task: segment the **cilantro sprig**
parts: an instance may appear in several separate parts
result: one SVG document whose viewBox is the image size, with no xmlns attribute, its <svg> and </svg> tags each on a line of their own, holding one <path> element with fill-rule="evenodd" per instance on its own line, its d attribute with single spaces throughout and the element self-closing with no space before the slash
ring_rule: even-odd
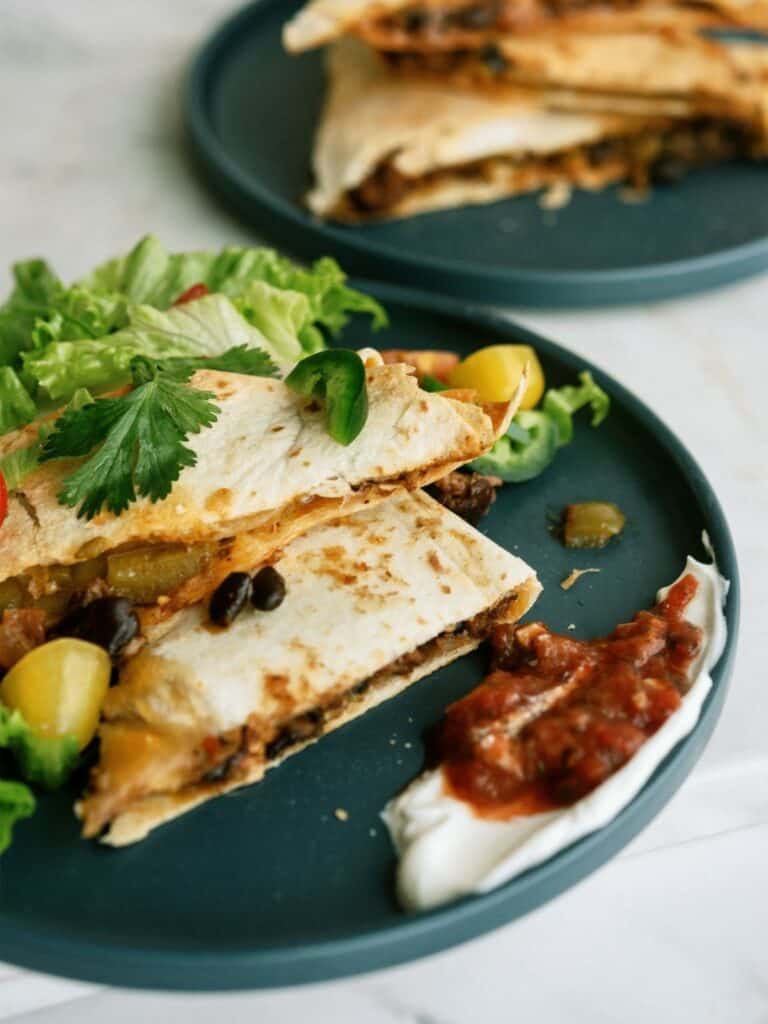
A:
<svg viewBox="0 0 768 1024">
<path fill-rule="evenodd" d="M 268 356 L 260 350 L 239 347 L 212 358 L 177 358 L 156 362 L 139 355 L 130 362 L 133 388 L 124 395 L 99 399 L 79 409 L 66 410 L 56 422 L 54 431 L 44 440 L 40 462 L 61 458 L 88 458 L 64 480 L 58 501 L 69 507 L 78 507 L 78 518 L 92 519 L 104 506 L 117 516 L 142 495 L 155 503 L 167 497 L 184 468 L 196 465 L 197 455 L 185 442 L 192 436 L 213 425 L 220 412 L 213 393 L 189 387 L 188 380 L 197 369 L 206 368 L 259 376 L 273 376 L 276 371 Z"/>
</svg>

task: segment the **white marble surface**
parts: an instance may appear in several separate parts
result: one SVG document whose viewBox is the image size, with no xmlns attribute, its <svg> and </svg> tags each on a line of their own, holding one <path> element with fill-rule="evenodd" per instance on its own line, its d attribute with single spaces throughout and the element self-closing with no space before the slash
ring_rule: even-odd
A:
<svg viewBox="0 0 768 1024">
<path fill-rule="evenodd" d="M 587 355 L 631 386 L 678 432 L 708 473 L 732 522 L 744 575 L 742 640 L 731 694 L 717 733 L 689 782 L 661 816 L 622 856 L 577 888 L 522 922 L 445 955 L 369 977 L 288 992 L 226 996 L 163 996 L 94 989 L 0 967 L 0 1021 L 23 1016 L 56 1024 L 215 1019 L 283 1024 L 301 1019 L 339 1024 L 463 1024 L 537 1020 L 540 1024 L 669 1021 L 764 1023 L 768 1022 L 768 897 L 768 697 L 768 629 L 768 431 L 765 412 L 768 375 L 768 280 L 761 278 L 701 297 L 661 305 L 587 313 L 516 313 L 519 319 Z M 2 0 L 0 12 L 0 290 L 6 290 L 5 266 L 14 258 L 44 253 L 67 275 L 74 275 L 151 229 L 176 248 L 248 240 L 249 233 L 209 198 L 186 164 L 178 108 L 179 77 L 192 48 L 231 4 L 225 0 L 112 0 Z"/>
</svg>

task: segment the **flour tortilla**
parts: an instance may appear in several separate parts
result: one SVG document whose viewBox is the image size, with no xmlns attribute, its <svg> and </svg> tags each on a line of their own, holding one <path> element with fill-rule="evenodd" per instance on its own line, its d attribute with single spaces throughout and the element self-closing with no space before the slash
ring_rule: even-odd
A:
<svg viewBox="0 0 768 1024">
<path fill-rule="evenodd" d="M 91 790 L 77 808 L 90 837 L 109 827 L 104 841 L 115 846 L 137 841 L 155 826 L 216 795 L 261 779 L 265 771 L 285 757 L 477 646 L 495 621 L 517 621 L 541 591 L 534 572 L 520 559 L 503 550 L 422 492 L 413 492 L 333 523 L 321 525 L 290 545 L 275 565 L 286 581 L 286 600 L 276 611 L 265 613 L 246 608 L 227 631 L 211 632 L 204 607 L 188 608 L 167 635 L 132 658 L 106 699 L 101 736 L 101 760 L 94 772 Z M 207 782 L 209 737 L 233 737 L 241 755 L 228 776 Z M 266 750 L 282 728 L 319 708 L 326 710 L 315 735 L 302 737 L 282 751 Z"/>
<path fill-rule="evenodd" d="M 627 166 L 621 160 L 598 168 L 572 156 L 585 148 L 604 141 L 651 135 L 697 115 L 696 108 L 685 96 L 651 96 L 592 97 L 594 109 L 584 109 L 575 92 L 531 90 L 486 91 L 456 88 L 452 83 L 434 79 L 410 78 L 392 71 L 373 51 L 353 40 L 344 40 L 329 50 L 329 92 L 314 148 L 315 184 L 307 203 L 318 216 L 339 219 L 366 219 L 365 211 L 355 210 L 348 201 L 362 184 L 387 162 L 408 184 L 382 215 L 396 217 L 473 202 L 486 202 L 565 181 L 590 189 L 626 178 Z M 467 175 L 465 168 L 482 163 L 480 174 Z M 569 162 L 565 169 L 552 158 L 567 155 Z"/>
<path fill-rule="evenodd" d="M 535 32 L 558 26 L 567 29 L 580 28 L 591 31 L 623 31 L 636 28 L 653 28 L 668 34 L 677 30 L 692 30 L 711 26 L 768 28 L 768 4 L 763 0 L 716 0 L 696 6 L 659 0 L 639 0 L 618 10 L 597 2 L 593 7 L 576 5 L 574 10 L 554 13 L 549 5 L 523 2 L 508 5 L 514 31 Z M 435 0 L 419 3 L 412 0 L 312 0 L 285 25 L 283 40 L 287 51 L 296 53 L 327 44 L 347 34 L 360 34 L 373 45 L 383 48 L 408 47 L 407 33 L 387 31 L 380 20 L 408 8 L 427 7 L 447 10 L 468 5 L 466 0 Z M 460 33 L 453 32 L 447 37 L 451 46 L 471 46 L 476 39 L 484 41 L 489 34 L 485 29 Z M 441 47 L 440 33 L 426 35 L 414 45 L 428 50 Z M 514 9 L 519 10 L 519 20 L 515 24 Z"/>
<path fill-rule="evenodd" d="M 673 34 L 627 32 L 610 36 L 590 33 L 571 33 L 558 36 L 504 37 L 496 45 L 509 66 L 502 76 L 505 81 L 534 88 L 570 90 L 584 102 L 592 94 L 641 97 L 679 98 L 687 101 L 690 109 L 709 114 L 756 120 L 762 119 L 768 88 L 768 47 L 745 43 L 724 45 L 709 39 L 693 36 L 677 37 Z"/>
<path fill-rule="evenodd" d="M 197 373 L 192 385 L 212 392 L 221 411 L 217 423 L 188 440 L 198 459 L 197 466 L 185 469 L 167 499 L 154 504 L 143 498 L 118 517 L 104 511 L 88 523 L 56 500 L 63 480 L 75 468 L 72 460 L 47 462 L 25 480 L 12 497 L 0 537 L 0 582 L 41 566 L 73 564 L 121 547 L 174 543 L 191 544 L 227 540 L 213 566 L 145 615 L 146 626 L 203 597 L 229 572 L 267 560 L 280 547 L 315 524 L 350 513 L 404 489 L 421 487 L 488 450 L 506 426 L 519 401 L 488 408 L 421 390 L 411 370 L 402 364 L 385 366 L 377 353 L 366 351 L 370 416 L 360 436 L 347 447 L 329 437 L 321 408 L 291 391 L 282 381 L 208 371 Z M 3 440 L 6 451 L 13 448 L 14 437 Z"/>
</svg>

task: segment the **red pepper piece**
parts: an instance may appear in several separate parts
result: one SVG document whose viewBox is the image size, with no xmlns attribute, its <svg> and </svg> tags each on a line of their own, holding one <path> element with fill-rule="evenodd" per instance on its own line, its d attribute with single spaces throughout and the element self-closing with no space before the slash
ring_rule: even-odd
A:
<svg viewBox="0 0 768 1024">
<path fill-rule="evenodd" d="M 182 305 L 197 300 L 211 293 L 205 283 L 200 282 L 193 285 L 180 295 L 173 305 L 177 306 Z"/>
</svg>

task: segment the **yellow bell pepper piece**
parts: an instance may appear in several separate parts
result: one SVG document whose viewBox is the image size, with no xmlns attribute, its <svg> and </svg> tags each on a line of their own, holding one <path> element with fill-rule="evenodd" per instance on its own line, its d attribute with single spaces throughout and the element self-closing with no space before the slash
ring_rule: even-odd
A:
<svg viewBox="0 0 768 1024">
<path fill-rule="evenodd" d="M 532 410 L 540 401 L 545 391 L 545 378 L 538 356 L 532 347 L 525 345 L 495 345 L 480 349 L 461 362 L 452 372 L 450 378 L 451 388 L 473 388 L 482 402 L 506 402 L 513 397 L 526 367 L 528 368 L 528 382 L 520 408 L 524 410 Z"/>
<path fill-rule="evenodd" d="M 95 735 L 102 704 L 109 688 L 112 665 L 109 655 L 102 648 L 78 639 L 63 638 L 50 641 L 32 650 L 11 668 L 0 685 L 0 697 L 9 708 L 19 710 L 33 733 L 39 737 L 55 739 L 70 735 L 75 736 L 81 751 Z"/>
</svg>

